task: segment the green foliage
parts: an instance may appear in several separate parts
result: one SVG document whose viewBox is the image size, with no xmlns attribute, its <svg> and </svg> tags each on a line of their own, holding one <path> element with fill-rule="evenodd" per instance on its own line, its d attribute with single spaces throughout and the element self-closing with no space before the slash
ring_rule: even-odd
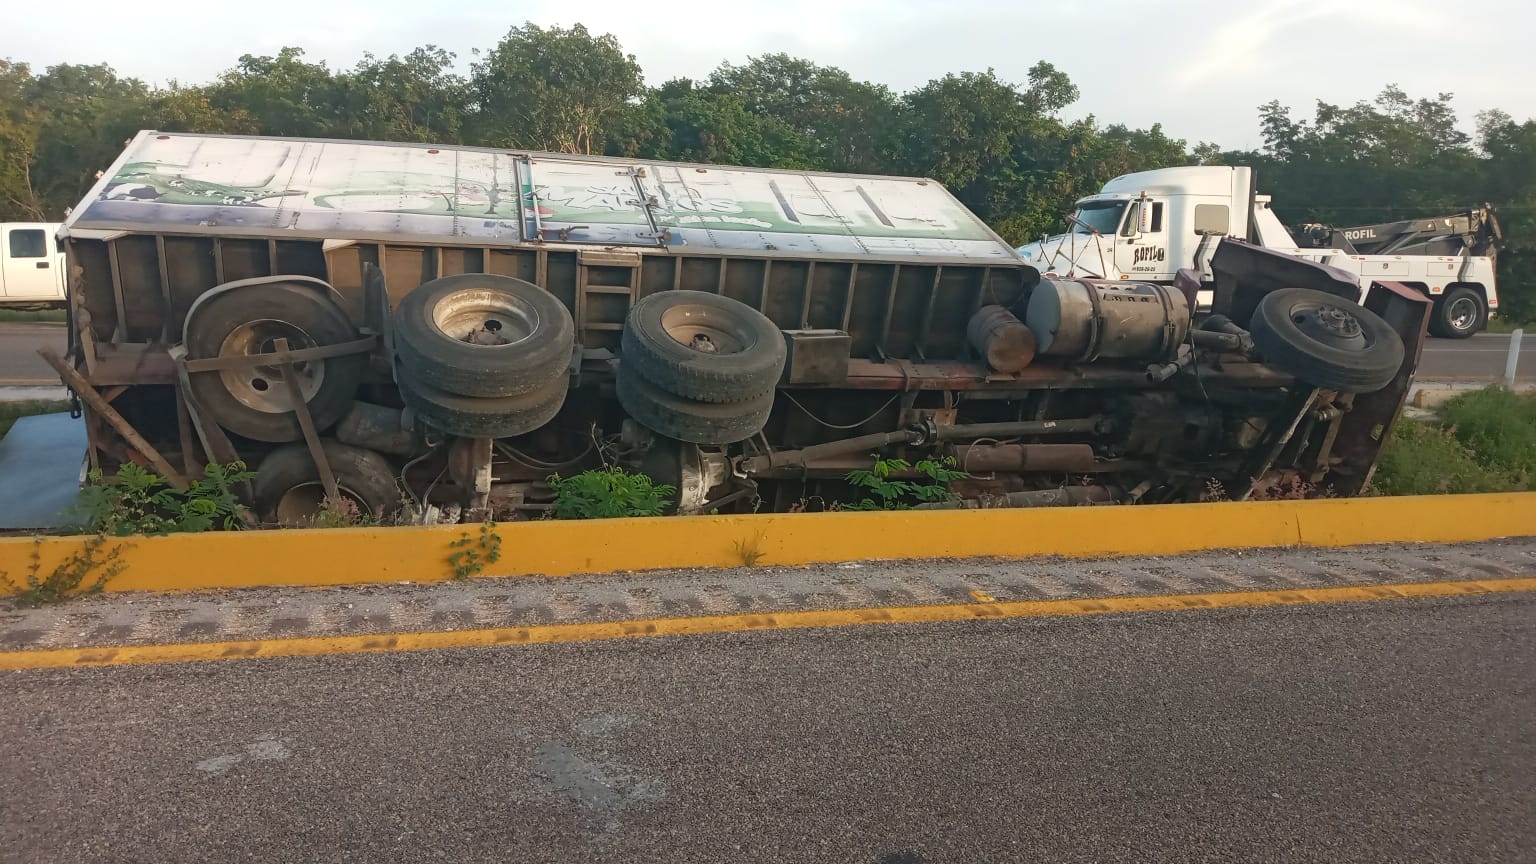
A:
<svg viewBox="0 0 1536 864">
<path fill-rule="evenodd" d="M 1457 395 L 1438 410 L 1444 424 L 1453 430 L 1455 436 L 1471 453 L 1478 463 L 1492 470 L 1507 474 L 1519 485 L 1529 487 L 1536 483 L 1536 395 L 1520 395 L 1498 386 Z"/>
<path fill-rule="evenodd" d="M 275 56 L 241 55 L 235 68 L 225 72 L 217 83 L 210 88 L 209 99 L 215 110 L 226 112 L 243 112 L 253 119 L 257 127 L 265 134 L 316 137 L 325 136 L 333 131 L 341 100 L 337 83 L 331 72 L 324 63 L 308 63 L 303 59 L 304 50 L 296 47 L 285 47 Z"/>
<path fill-rule="evenodd" d="M 381 524 L 378 516 L 361 508 L 356 501 L 345 495 L 334 497 L 326 497 L 321 503 L 320 507 L 313 518 L 310 527 L 323 529 L 349 527 L 375 527 Z"/>
<path fill-rule="evenodd" d="M 1497 258 L 1501 301 L 1500 316 L 1516 323 L 1536 323 L 1536 121 L 1516 122 L 1502 111 L 1490 111 L 1478 115 L 1480 147 L 1487 156 L 1481 199 L 1500 205 L 1500 219 L 1508 243 Z"/>
<path fill-rule="evenodd" d="M 734 548 L 743 566 L 750 567 L 756 566 L 765 553 L 760 546 L 764 536 L 761 532 L 749 538 L 745 538 L 734 541 Z"/>
<path fill-rule="evenodd" d="M 1023 157 L 1051 128 L 1041 115 L 1030 107 L 1019 90 L 990 71 L 948 75 L 904 96 L 904 106 L 913 122 L 904 157 L 910 171 L 941 181 L 985 219 L 1004 215 L 1001 210 L 1008 197 L 1024 192 L 1033 184 L 1029 172 L 1033 166 Z"/>
<path fill-rule="evenodd" d="M 105 480 L 99 470 L 92 471 L 74 509 L 82 516 L 80 528 L 88 532 L 116 536 L 201 532 L 216 529 L 231 530 L 241 528 L 241 505 L 233 487 L 249 481 L 255 475 L 239 461 L 226 465 L 208 464 L 202 477 L 193 480 L 187 490 L 181 491 L 170 487 L 164 478 L 132 463 L 125 463 L 111 480 Z"/>
<path fill-rule="evenodd" d="M 584 154 L 601 150 L 610 130 L 644 91 L 642 72 L 633 55 L 625 54 L 613 35 L 594 36 L 583 26 L 543 28 L 531 23 L 511 29 L 502 41 L 473 64 L 470 85 L 478 108 L 472 124 L 476 142 L 499 147 L 516 147 Z"/>
<path fill-rule="evenodd" d="M 1384 449 L 1372 485 L 1381 494 L 1437 494 L 1536 490 L 1536 395 L 1518 395 L 1502 388 L 1494 387 L 1458 395 L 1441 407 L 1439 422 L 1400 421 Z"/>
<path fill-rule="evenodd" d="M 1257 151 L 1236 151 L 1170 138 L 1157 123 L 1145 129 L 1061 116 L 1080 96 L 1069 76 L 1045 61 L 1035 63 L 1022 83 L 1005 80 L 992 71 L 945 75 L 901 94 L 833 67 L 778 52 L 722 64 L 699 80 L 677 79 L 647 88 L 639 64 L 612 35 L 596 35 L 578 23 L 568 28 L 524 24 L 475 56 L 467 77 L 455 73 L 455 55 L 431 45 L 382 59 L 367 54 L 349 70 L 309 62 L 300 48 L 284 47 L 274 55 L 245 54 L 212 83 L 153 87 L 101 65 L 56 65 L 38 74 L 24 64 L 0 59 L 0 217 L 2 221 L 62 218 L 137 129 L 443 142 L 773 167 L 929 176 L 941 181 L 1010 243 L 1021 244 L 1061 230 L 1073 202 L 1119 174 L 1181 164 L 1254 165 L 1283 222 L 1352 225 L 1448 213 L 1486 200 L 1499 206 L 1508 244 L 1498 257 L 1503 317 L 1536 322 L 1536 123 L 1495 110 L 1479 114 L 1475 139 L 1460 130 L 1450 93 L 1420 99 L 1390 85 L 1374 100 L 1343 106 L 1320 101 L 1306 117 L 1275 101 L 1261 106 L 1256 119 L 1265 144 Z"/>
<path fill-rule="evenodd" d="M 1451 93 L 1416 100 L 1394 85 L 1386 87 L 1373 102 L 1344 106 L 1318 102 L 1312 119 L 1295 119 L 1288 108 L 1274 101 L 1260 107 L 1260 125 L 1265 144 L 1261 152 L 1216 154 L 1211 148 L 1201 151 L 1200 161 L 1258 166 L 1265 191 L 1276 192 L 1275 209 L 1287 224 L 1313 222 L 1343 226 L 1443 215 L 1486 201 L 1498 206 L 1508 246 L 1498 257 L 1501 314 L 1519 320 L 1536 320 L 1536 126 L 1536 122 L 1516 123 L 1501 110 L 1480 113 L 1476 142 L 1458 128 Z"/>
<path fill-rule="evenodd" d="M 452 551 L 447 557 L 454 579 L 465 579 L 483 574 L 485 566 L 497 562 L 501 556 L 501 538 L 496 532 L 496 522 L 487 520 L 481 524 L 478 536 L 473 537 L 467 532 L 461 532 L 460 537 L 449 544 Z"/>
<path fill-rule="evenodd" d="M 12 402 L 0 402 L 0 438 L 4 437 L 17 420 L 23 417 L 69 411 L 69 402 L 54 400 L 23 400 Z"/>
<path fill-rule="evenodd" d="M 41 322 L 62 323 L 67 321 L 67 312 L 63 309 L 43 309 L 33 310 L 11 309 L 0 309 L 0 322 L 13 322 L 22 323 Z"/>
<path fill-rule="evenodd" d="M 647 475 L 629 472 L 616 466 L 589 470 L 565 478 L 555 474 L 548 479 L 556 494 L 550 515 L 557 519 L 589 519 L 657 516 L 662 515 L 670 497 L 677 492 L 676 487 L 668 484 L 657 484 Z"/>
<path fill-rule="evenodd" d="M 630 128 L 623 133 L 633 138 L 632 155 L 681 161 L 749 165 L 784 168 L 811 168 L 818 164 L 813 144 L 779 118 L 751 111 L 738 95 L 693 88 L 691 81 L 668 82 L 654 101 L 654 111 L 648 116 L 649 130 Z"/>
<path fill-rule="evenodd" d="M 31 221 L 46 218 L 47 210 L 33 183 L 32 175 L 36 167 L 38 140 L 41 133 L 43 110 L 33 96 L 35 82 L 29 66 L 0 59 L 0 220 Z"/>
<path fill-rule="evenodd" d="M 404 57 L 394 55 L 382 60 L 367 53 L 351 72 L 338 75 L 336 84 L 346 126 L 339 131 L 340 137 L 392 141 L 454 143 L 461 141 L 463 124 L 469 112 L 470 91 L 468 81 L 451 71 L 455 54 L 430 45 L 412 51 Z"/>
<path fill-rule="evenodd" d="M 1510 491 L 1514 486 L 1509 478 L 1480 464 L 1452 432 L 1435 424 L 1404 419 L 1399 422 L 1382 454 L 1371 485 L 1375 492 L 1387 495 L 1416 495 Z"/>
<path fill-rule="evenodd" d="M 846 71 L 778 53 L 751 58 L 745 65 L 722 64 L 708 78 L 708 92 L 732 96 L 753 116 L 778 123 L 807 148 L 806 163 L 826 170 L 877 173 L 893 170 L 901 145 L 902 121 L 900 100 L 885 86 L 854 80 Z M 752 161 L 743 164 L 769 164 Z"/>
<path fill-rule="evenodd" d="M 121 78 L 106 64 L 91 65 L 59 64 L 33 80 L 30 95 L 38 117 L 37 143 L 31 174 L 33 190 L 50 211 L 73 205 L 94 180 L 97 172 L 109 166 L 121 151 L 123 143 L 140 129 L 145 119 L 141 113 L 151 95 L 148 87 L 136 79 Z"/>
<path fill-rule="evenodd" d="M 84 541 L 83 545 L 46 575 L 42 573 L 41 538 L 36 539 L 26 576 L 19 586 L 6 572 L 0 571 L 0 582 L 18 607 L 32 608 L 61 603 L 75 596 L 99 593 L 112 578 L 121 573 L 127 565 L 118 560 L 126 545 L 118 543 L 103 551 L 108 542 L 106 536 L 98 534 Z"/>
<path fill-rule="evenodd" d="M 912 463 L 900 458 L 888 459 L 877 457 L 873 468 L 851 471 L 845 479 L 865 495 L 861 500 L 844 508 L 852 510 L 904 510 L 915 504 L 953 500 L 955 496 L 949 490 L 949 483 L 970 477 L 968 473 L 955 469 L 955 461 L 951 456 L 936 460 L 926 459 Z M 918 473 L 924 479 L 894 479 L 892 474 Z"/>
</svg>

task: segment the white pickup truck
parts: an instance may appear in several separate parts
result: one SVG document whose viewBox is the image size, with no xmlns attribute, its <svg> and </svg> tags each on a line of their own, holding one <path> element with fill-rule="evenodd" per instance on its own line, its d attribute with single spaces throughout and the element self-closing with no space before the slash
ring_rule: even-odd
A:
<svg viewBox="0 0 1536 864">
<path fill-rule="evenodd" d="M 1221 236 L 1229 236 L 1350 272 L 1359 279 L 1363 292 L 1373 280 L 1396 281 L 1416 287 L 1435 300 L 1431 331 L 1440 336 L 1463 339 L 1483 329 L 1498 307 L 1494 261 L 1481 255 L 1359 255 L 1336 249 L 1301 248 L 1270 208 L 1270 196 L 1255 194 L 1251 167 L 1189 166 L 1127 174 L 1110 180 L 1099 193 L 1081 199 L 1068 219 L 1072 231 L 1020 247 L 1017 251 L 1046 276 L 1079 276 L 1171 284 L 1180 267 L 1198 270 L 1206 289 L 1199 294 L 1202 306 L 1210 305 L 1211 257 Z"/>
<path fill-rule="evenodd" d="M 62 306 L 66 298 L 65 255 L 56 242 L 55 235 L 61 226 L 57 223 L 0 223 L 0 307 L 23 307 L 30 308 Z"/>
</svg>

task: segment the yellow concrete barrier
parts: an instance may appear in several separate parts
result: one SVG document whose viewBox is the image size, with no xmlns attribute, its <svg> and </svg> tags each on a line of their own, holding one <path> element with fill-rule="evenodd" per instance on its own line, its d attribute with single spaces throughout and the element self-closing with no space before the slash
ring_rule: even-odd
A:
<svg viewBox="0 0 1536 864">
<path fill-rule="evenodd" d="M 988 557 L 1166 555 L 1206 550 L 1300 546 L 1338 547 L 1381 543 L 1466 542 L 1536 534 L 1536 493 L 1016 510 L 793 514 L 509 523 L 498 525 L 501 559 L 483 569 L 486 576 L 564 575 L 670 568 L 742 566 L 749 557 L 760 567 L 860 560 Z M 478 538 L 479 526 L 452 526 L 237 532 L 126 538 L 121 560 L 126 569 L 108 584 L 107 591 L 177 591 L 277 585 L 319 586 L 402 581 L 437 581 L 453 578 L 450 543 L 464 536 Z M 82 548 L 82 537 L 0 538 L 0 572 L 20 583 L 36 550 L 43 575 Z"/>
</svg>

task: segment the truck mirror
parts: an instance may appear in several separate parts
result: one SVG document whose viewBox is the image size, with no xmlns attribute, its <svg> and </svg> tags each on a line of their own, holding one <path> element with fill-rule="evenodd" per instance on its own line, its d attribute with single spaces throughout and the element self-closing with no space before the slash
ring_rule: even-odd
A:
<svg viewBox="0 0 1536 864">
<path fill-rule="evenodd" d="M 1154 207 L 1151 201 L 1144 197 L 1139 200 L 1137 212 L 1138 220 L 1137 230 L 1139 234 L 1151 233 L 1153 230 L 1153 225 Z"/>
<path fill-rule="evenodd" d="M 1144 232 L 1143 223 L 1145 219 L 1144 215 L 1148 210 L 1143 201 L 1137 200 L 1131 204 L 1127 215 L 1120 232 L 1121 237 L 1137 237 Z"/>
</svg>

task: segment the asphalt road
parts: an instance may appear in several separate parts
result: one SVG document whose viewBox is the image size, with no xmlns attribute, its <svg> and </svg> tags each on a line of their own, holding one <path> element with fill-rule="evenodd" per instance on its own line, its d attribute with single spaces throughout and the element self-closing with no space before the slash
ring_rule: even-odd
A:
<svg viewBox="0 0 1536 864">
<path fill-rule="evenodd" d="M 63 323 L 24 323 L 0 322 L 0 385 L 22 383 L 59 384 L 59 375 L 35 353 L 39 348 L 50 347 L 63 353 L 67 343 L 67 332 Z"/>
<path fill-rule="evenodd" d="M 1421 379 L 1432 378 L 1462 380 L 1478 380 L 1501 379 L 1505 369 L 1510 338 L 1508 334 L 1482 333 L 1465 340 L 1455 340 L 1431 338 L 1426 343 L 1417 377 Z M 1523 336 L 1517 370 L 1517 379 L 1536 382 L 1536 330 Z"/>
<path fill-rule="evenodd" d="M 1518 595 L 1471 600 L 1403 601 L 1242 612 L 1194 612 L 653 639 L 630 642 L 6 674 L 0 716 L 0 859 L 30 862 L 330 861 L 571 862 L 1017 862 L 1528 862 L 1536 859 L 1536 598 Z"/>
</svg>

